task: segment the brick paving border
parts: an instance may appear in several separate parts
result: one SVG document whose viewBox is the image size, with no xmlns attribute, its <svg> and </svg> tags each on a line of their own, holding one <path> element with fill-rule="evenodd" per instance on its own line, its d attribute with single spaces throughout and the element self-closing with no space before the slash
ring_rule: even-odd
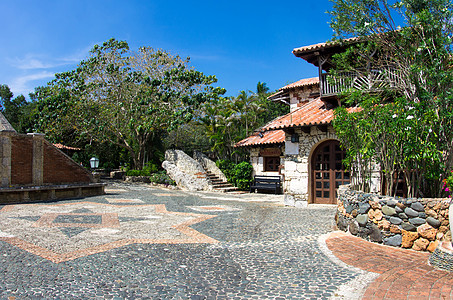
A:
<svg viewBox="0 0 453 300">
<path fill-rule="evenodd" d="M 397 248 L 373 243 L 369 242 L 357 237 L 341 232 L 333 232 L 327 237 L 326 242 L 328 249 L 339 259 L 347 264 L 366 271 L 381 274 L 367 288 L 362 299 L 453 299 L 453 273 L 446 271 L 436 269 L 428 264 L 429 253 Z"/>
</svg>

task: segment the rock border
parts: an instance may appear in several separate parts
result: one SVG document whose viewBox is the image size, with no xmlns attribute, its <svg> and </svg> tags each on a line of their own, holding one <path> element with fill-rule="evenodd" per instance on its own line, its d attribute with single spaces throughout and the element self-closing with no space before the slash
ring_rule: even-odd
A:
<svg viewBox="0 0 453 300">
<path fill-rule="evenodd" d="M 412 249 L 418 251 L 428 251 L 433 252 L 441 242 L 451 241 L 451 234 L 448 215 L 450 198 L 431 199 L 391 197 L 352 190 L 349 184 L 338 188 L 338 204 L 335 219 L 338 228 L 343 231 L 348 231 L 353 235 L 357 236 L 369 241 L 391 246 Z"/>
</svg>

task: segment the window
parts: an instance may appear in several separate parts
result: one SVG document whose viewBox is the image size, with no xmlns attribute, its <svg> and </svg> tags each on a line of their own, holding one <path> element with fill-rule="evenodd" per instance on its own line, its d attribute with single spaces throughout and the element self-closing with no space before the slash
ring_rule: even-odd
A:
<svg viewBox="0 0 453 300">
<path fill-rule="evenodd" d="M 276 156 L 278 157 L 264 157 L 264 171 L 275 172 L 277 172 L 280 164 L 280 157 Z"/>
</svg>

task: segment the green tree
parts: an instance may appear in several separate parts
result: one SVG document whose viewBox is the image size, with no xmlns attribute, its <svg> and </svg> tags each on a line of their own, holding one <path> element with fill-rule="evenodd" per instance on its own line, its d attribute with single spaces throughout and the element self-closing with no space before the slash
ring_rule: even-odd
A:
<svg viewBox="0 0 453 300">
<path fill-rule="evenodd" d="M 90 52 L 90 57 L 80 63 L 76 70 L 55 75 L 56 79 L 49 83 L 48 87 L 37 89 L 39 101 L 55 104 L 65 102 L 64 106 L 53 110 L 61 119 L 59 123 L 67 125 L 79 135 L 100 143 L 111 143 L 127 150 L 135 169 L 141 168 L 154 154 L 152 141 L 164 132 L 174 129 L 190 120 L 193 112 L 200 104 L 210 99 L 215 89 L 209 85 L 217 81 L 214 76 L 206 76 L 188 66 L 189 59 L 183 59 L 162 50 L 156 50 L 145 46 L 136 51 L 131 51 L 127 42 L 112 39 L 100 45 L 95 45 Z M 59 102 L 58 98 L 64 100 Z"/>
<path fill-rule="evenodd" d="M 33 103 L 27 102 L 24 96 L 20 95 L 15 98 L 8 85 L 2 84 L 0 87 L 0 109 L 2 113 L 8 120 L 15 130 L 22 133 L 26 133 L 31 131 L 31 123 L 33 107 L 34 107 Z"/>
<path fill-rule="evenodd" d="M 352 156 L 375 151 L 374 159 L 381 164 L 386 180 L 387 187 L 391 186 L 394 177 L 402 172 L 406 178 L 409 196 L 439 196 L 441 192 L 441 181 L 452 167 L 453 115 L 453 71 L 451 63 L 451 50 L 453 22 L 453 6 L 449 0 L 411 0 L 390 2 L 383 0 L 368 1 L 334 0 L 331 25 L 335 33 L 335 37 L 341 40 L 354 36 L 353 45 L 333 59 L 337 67 L 331 74 L 338 76 L 345 71 L 354 71 L 358 78 L 372 78 L 354 86 L 343 95 L 345 105 L 359 105 L 363 110 L 357 114 L 361 116 L 353 120 L 345 115 L 344 110 L 337 113 L 337 117 L 334 124 L 344 145 L 355 145 L 356 150 L 350 152 Z M 345 122 L 355 121 L 355 126 L 348 128 Z M 381 75 L 377 76 L 375 70 L 381 70 Z M 393 193 L 392 189 L 388 188 L 386 193 Z"/>
</svg>

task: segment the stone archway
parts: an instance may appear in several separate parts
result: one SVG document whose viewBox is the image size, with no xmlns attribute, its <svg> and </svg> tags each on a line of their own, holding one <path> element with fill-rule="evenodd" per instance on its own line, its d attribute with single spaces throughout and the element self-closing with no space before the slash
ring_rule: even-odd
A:
<svg viewBox="0 0 453 300">
<path fill-rule="evenodd" d="M 350 184 L 350 174 L 345 169 L 342 162 L 345 156 L 345 151 L 342 150 L 338 141 L 334 140 L 328 140 L 318 145 L 313 153 L 311 161 L 311 195 L 312 203 L 325 204 L 336 204 L 336 190 L 340 184 Z"/>
</svg>

